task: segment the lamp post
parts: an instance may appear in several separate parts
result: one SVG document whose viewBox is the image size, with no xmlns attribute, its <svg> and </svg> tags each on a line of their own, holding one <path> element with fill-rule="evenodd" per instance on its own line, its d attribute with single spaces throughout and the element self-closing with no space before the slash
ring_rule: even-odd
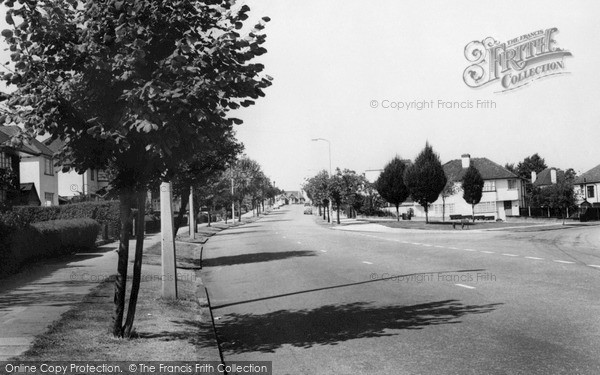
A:
<svg viewBox="0 0 600 375">
<path fill-rule="evenodd" d="M 311 139 L 311 141 L 323 141 L 327 142 L 328 146 L 329 160 L 329 174 L 330 178 L 332 176 L 331 159 L 331 143 L 329 140 L 322 138 L 313 138 L 315 139 Z M 328 216 L 328 222 L 331 223 L 331 219 L 332 203 L 331 197 L 329 197 L 329 204 L 328 211 L 329 215 Z"/>
</svg>

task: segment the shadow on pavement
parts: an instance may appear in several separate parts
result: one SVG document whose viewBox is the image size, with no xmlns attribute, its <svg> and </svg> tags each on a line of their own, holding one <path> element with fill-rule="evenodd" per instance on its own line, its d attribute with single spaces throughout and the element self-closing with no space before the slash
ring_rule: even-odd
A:
<svg viewBox="0 0 600 375">
<path fill-rule="evenodd" d="M 422 329 L 430 325 L 451 324 L 461 323 L 458 319 L 466 315 L 488 313 L 495 310 L 501 303 L 481 305 L 465 305 L 456 300 L 444 300 L 407 306 L 397 305 L 378 306 L 365 302 L 359 302 L 337 305 L 325 305 L 315 309 L 291 310 L 282 310 L 262 315 L 242 314 L 227 314 L 217 328 L 220 341 L 224 351 L 236 354 L 250 352 L 272 352 L 286 344 L 298 347 L 309 348 L 315 345 L 335 345 L 340 342 L 355 339 L 391 336 L 400 334 L 391 330 Z"/>
<path fill-rule="evenodd" d="M 298 257 L 316 256 L 315 251 L 306 251 L 301 251 L 271 252 L 266 252 L 245 254 L 205 259 L 202 260 L 202 267 L 208 267 L 225 266 L 272 261 Z"/>
</svg>

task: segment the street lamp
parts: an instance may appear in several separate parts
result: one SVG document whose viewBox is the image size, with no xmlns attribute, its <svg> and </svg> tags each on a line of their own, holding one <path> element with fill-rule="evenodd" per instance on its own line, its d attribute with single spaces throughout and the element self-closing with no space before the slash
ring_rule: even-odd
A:
<svg viewBox="0 0 600 375">
<path fill-rule="evenodd" d="M 328 143 L 329 159 L 329 174 L 330 178 L 332 176 L 331 159 L 331 143 L 329 140 L 322 138 L 313 138 L 315 139 L 311 139 L 311 141 L 324 141 Z M 329 203 L 329 207 L 328 209 L 329 213 L 328 218 L 328 222 L 331 223 L 331 219 L 332 203 L 331 197 L 330 196 Z"/>
</svg>

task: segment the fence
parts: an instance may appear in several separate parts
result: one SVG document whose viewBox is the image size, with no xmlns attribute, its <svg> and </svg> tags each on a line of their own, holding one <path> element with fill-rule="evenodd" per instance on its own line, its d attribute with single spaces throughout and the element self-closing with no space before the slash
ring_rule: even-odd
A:
<svg viewBox="0 0 600 375">
<path fill-rule="evenodd" d="M 524 217 L 543 218 L 563 218 L 563 215 L 568 218 L 573 219 L 577 219 L 581 221 L 593 221 L 600 220 L 600 207 L 580 207 L 576 209 L 571 209 L 566 212 L 556 208 L 542 207 L 520 207 L 520 216 Z"/>
</svg>

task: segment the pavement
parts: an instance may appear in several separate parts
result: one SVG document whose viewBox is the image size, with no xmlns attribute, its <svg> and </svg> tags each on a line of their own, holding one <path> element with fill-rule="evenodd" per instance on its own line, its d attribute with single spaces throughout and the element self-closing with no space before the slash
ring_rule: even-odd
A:
<svg viewBox="0 0 600 375">
<path fill-rule="evenodd" d="M 272 361 L 275 374 L 599 374 L 600 364 L 597 349 L 600 344 L 600 246 L 599 226 L 535 229 L 526 232 L 496 231 L 410 231 L 399 229 L 366 232 L 364 224 L 355 226 L 361 231 L 335 230 L 346 226 L 325 226 L 312 216 L 302 214 L 304 207 L 286 206 L 256 222 L 216 234 L 204 247 L 202 278 L 208 289 L 218 338 L 225 361 L 258 360 Z"/>
<path fill-rule="evenodd" d="M 93 252 L 79 253 L 64 258 L 47 260 L 26 267 L 18 273 L 2 279 L 0 285 L 0 362 L 21 354 L 28 350 L 37 336 L 42 334 L 56 321 L 60 319 L 61 315 L 74 307 L 102 281 L 116 274 L 118 241 L 97 247 Z M 145 235 L 144 247 L 148 248 L 160 242 L 160 233 Z M 130 262 L 134 261 L 135 237 L 130 241 Z M 183 237 L 189 233 L 189 228 L 182 227 L 178 234 Z M 152 272 L 152 266 L 144 264 L 143 273 Z M 220 358 L 215 343 L 215 358 Z M 247 218 L 252 216 L 251 212 L 241 216 Z M 198 224 L 199 229 L 207 224 Z"/>
</svg>

